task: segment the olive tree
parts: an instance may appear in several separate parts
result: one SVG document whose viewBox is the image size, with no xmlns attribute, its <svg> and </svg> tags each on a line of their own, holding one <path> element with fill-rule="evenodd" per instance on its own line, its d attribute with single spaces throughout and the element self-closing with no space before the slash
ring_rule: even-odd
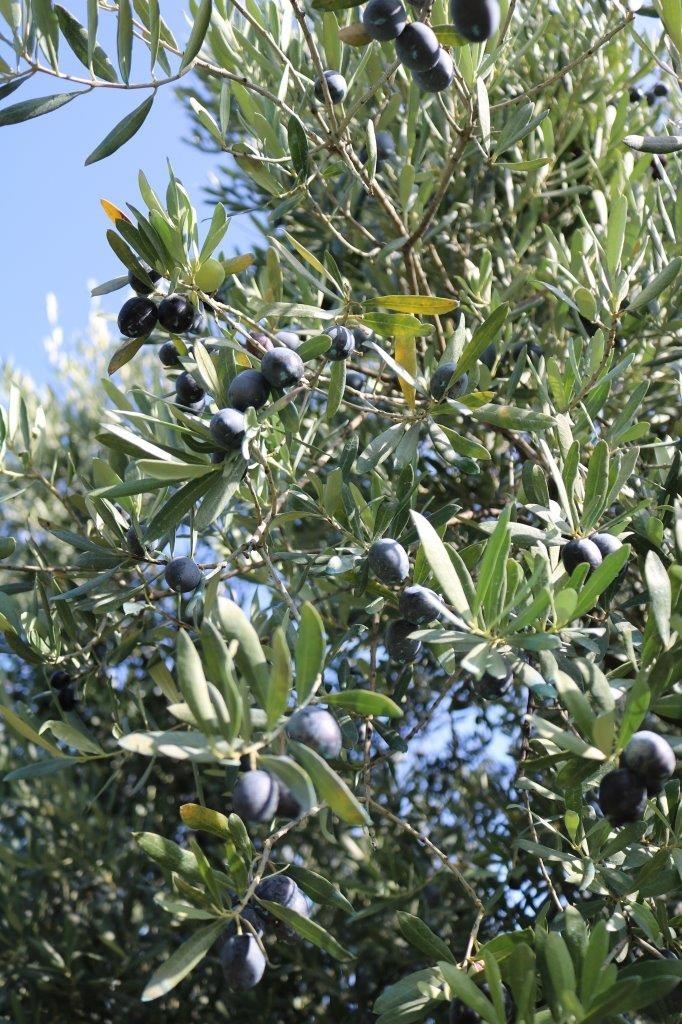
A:
<svg viewBox="0 0 682 1024">
<path fill-rule="evenodd" d="M 681 24 L 675 0 L 640 10 L 594 2 L 566 9 L 471 0 L 404 5 L 394 0 L 212 0 L 191 4 L 186 40 L 177 42 L 152 0 L 88 3 L 84 23 L 58 3 L 0 1 L 0 98 L 36 77 L 57 78 L 60 93 L 2 103 L 0 126 L 50 113 L 66 102 L 96 103 L 98 89 L 141 90 L 146 97 L 100 141 L 92 140 L 86 165 L 108 157 L 144 125 L 159 87 L 175 87 L 215 178 L 206 221 L 170 165 L 165 191 L 139 173 L 139 195 L 104 199 L 113 277 L 93 290 L 97 297 L 125 289 L 115 330 L 96 316 L 77 356 L 60 363 L 61 392 L 45 394 L 7 367 L 2 418 L 2 721 L 2 877 L 7 923 L 0 938 L 8 980 L 0 1004 L 11 1020 L 263 1020 L 347 1020 L 589 1024 L 677 1019 L 682 817 L 674 765 L 682 696 L 682 460 L 679 449 L 682 201 L 679 193 Z M 115 55 L 99 43 L 104 23 L 115 23 Z M 252 219 L 250 252 L 242 243 L 236 215 Z"/>
</svg>

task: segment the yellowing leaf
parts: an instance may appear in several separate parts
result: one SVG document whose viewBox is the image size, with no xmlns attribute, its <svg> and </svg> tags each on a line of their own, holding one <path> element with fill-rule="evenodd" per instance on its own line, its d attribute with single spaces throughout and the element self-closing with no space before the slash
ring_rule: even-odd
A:
<svg viewBox="0 0 682 1024">
<path fill-rule="evenodd" d="M 431 296 L 409 295 L 387 295 L 374 297 L 366 303 L 366 308 L 383 308 L 395 312 L 428 315 L 434 315 L 445 314 L 457 308 L 458 302 L 454 299 Z"/>
<path fill-rule="evenodd" d="M 372 37 L 369 35 L 361 22 L 354 22 L 339 29 L 338 35 L 339 39 L 347 45 L 358 47 L 363 47 L 369 45 L 372 41 Z"/>
<path fill-rule="evenodd" d="M 318 273 L 324 277 L 328 276 L 326 269 L 313 253 L 312 253 L 295 238 L 284 230 L 284 235 L 300 256 Z"/>
<path fill-rule="evenodd" d="M 416 341 L 413 334 L 397 334 L 395 338 L 395 344 L 394 357 L 397 363 L 402 367 L 412 376 L 416 375 L 417 368 Z M 399 377 L 399 384 L 405 398 L 410 407 L 414 409 L 416 394 L 415 387 Z"/>
<path fill-rule="evenodd" d="M 180 806 L 180 815 L 183 823 L 192 829 L 205 831 L 217 836 L 225 841 L 230 838 L 230 831 L 228 818 L 221 813 L 194 803 L 188 803 Z"/>
<path fill-rule="evenodd" d="M 130 221 L 126 214 L 117 207 L 117 206 L 106 199 L 101 199 L 100 202 L 103 209 L 106 214 L 114 224 L 119 220 Z"/>
<path fill-rule="evenodd" d="M 255 261 L 255 257 L 253 253 L 245 253 L 224 261 L 222 264 L 226 275 L 239 273 L 251 266 Z"/>
</svg>

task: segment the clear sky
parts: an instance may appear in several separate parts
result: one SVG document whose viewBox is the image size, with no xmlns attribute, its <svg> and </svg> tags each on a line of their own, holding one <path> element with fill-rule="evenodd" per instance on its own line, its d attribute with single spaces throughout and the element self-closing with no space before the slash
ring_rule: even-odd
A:
<svg viewBox="0 0 682 1024">
<path fill-rule="evenodd" d="M 105 231 L 111 226 L 98 201 L 104 196 L 123 209 L 127 201 L 142 206 L 137 185 L 137 171 L 142 168 L 152 185 L 163 192 L 167 181 L 166 157 L 170 160 L 203 217 L 208 213 L 202 195 L 210 172 L 216 169 L 218 157 L 200 152 L 181 140 L 190 135 L 190 121 L 170 86 L 158 90 L 153 109 L 137 135 L 113 156 L 86 168 L 83 160 L 119 119 L 140 103 L 147 93 L 102 89 L 75 100 L 51 114 L 21 124 L 0 128 L 0 294 L 3 312 L 0 334 L 0 361 L 8 358 L 39 381 L 47 381 L 52 371 L 42 344 L 49 331 L 45 300 L 47 292 L 56 294 L 65 345 L 86 326 L 89 307 L 88 280 L 104 281 L 125 272 L 106 242 Z M 38 75 L 1 104 L 68 90 L 54 79 Z M 184 3 L 162 3 L 162 9 L 178 39 L 185 41 L 189 33 L 181 15 Z M 131 81 L 145 81 L 148 75 L 148 60 L 141 51 L 134 59 Z M 126 292 L 118 292 L 103 298 L 103 308 L 116 312 Z M 100 38 L 115 65 L 115 45 L 103 24 Z M 234 248 L 241 233 L 237 222 L 233 222 L 224 249 Z M 72 64 L 67 69 L 81 75 L 88 74 L 80 65 Z"/>
</svg>

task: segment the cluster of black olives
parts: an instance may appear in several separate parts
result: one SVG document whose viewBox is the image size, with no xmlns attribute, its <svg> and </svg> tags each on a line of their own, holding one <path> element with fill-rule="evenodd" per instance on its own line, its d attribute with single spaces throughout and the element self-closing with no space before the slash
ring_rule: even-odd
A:
<svg viewBox="0 0 682 1024">
<path fill-rule="evenodd" d="M 562 547 L 562 559 L 564 567 L 569 575 L 581 564 L 586 563 L 589 567 L 589 572 L 595 570 L 608 555 L 616 551 L 622 547 L 622 543 L 615 535 L 600 532 L 592 534 L 589 538 L 573 538 Z"/>
<path fill-rule="evenodd" d="M 77 700 L 71 676 L 66 670 L 58 669 L 51 674 L 49 681 L 50 687 L 55 690 L 58 702 L 63 711 L 71 711 L 76 707 Z"/>
<path fill-rule="evenodd" d="M 652 106 L 661 98 L 668 96 L 669 92 L 668 86 L 662 82 L 658 82 L 651 88 L 645 91 L 636 86 L 632 86 L 629 91 L 629 98 L 631 102 L 641 102 L 646 98 L 648 105 Z"/>
<path fill-rule="evenodd" d="M 433 29 L 421 22 L 408 22 L 405 8 L 400 0 L 370 0 L 363 11 L 363 25 L 370 38 L 383 42 L 395 40 L 397 58 L 412 72 L 414 80 L 422 90 L 436 93 L 444 90 L 450 85 L 454 77 L 454 65 L 450 54 L 441 46 Z M 459 34 L 469 41 L 478 43 L 483 42 L 495 33 L 499 24 L 500 12 L 497 0 L 450 0 L 450 12 L 452 21 Z"/>
<path fill-rule="evenodd" d="M 245 439 L 246 429 L 245 411 L 250 408 L 259 409 L 266 404 L 272 392 L 279 392 L 298 383 L 304 377 L 305 369 L 303 361 L 296 350 L 302 343 L 299 335 L 290 330 L 277 332 L 275 337 L 279 345 L 275 346 L 267 335 L 256 331 L 247 338 L 246 346 L 248 351 L 261 356 L 260 369 L 251 368 L 240 371 L 230 383 L 227 394 L 228 405 L 215 413 L 210 420 L 209 429 L 218 449 L 212 456 L 214 463 L 223 461 L 227 453 L 241 450 Z M 202 572 L 192 557 L 182 556 L 171 560 L 165 567 L 165 580 L 170 589 L 181 594 L 194 592 L 201 582 Z M 189 371 L 182 371 L 175 380 L 176 404 L 182 408 L 195 413 L 202 412 L 206 394 Z M 346 360 L 355 349 L 357 332 L 342 325 L 334 325 L 325 332 L 332 340 L 325 356 L 331 361 Z M 177 350 L 171 341 L 160 349 L 161 361 L 168 367 L 181 366 Z M 132 554 L 140 555 L 145 552 L 132 527 L 125 536 Z M 163 353 L 167 346 L 172 350 L 172 357 Z M 119 327 L 126 307 L 126 302 L 119 317 Z M 362 341 L 367 339 L 360 328 Z M 160 310 L 168 298 L 159 303 Z M 124 316 L 124 326 L 129 325 Z"/>
<path fill-rule="evenodd" d="M 395 40 L 397 58 L 412 72 L 414 80 L 423 91 L 440 92 L 450 85 L 454 77 L 454 64 L 449 54 L 440 44 L 433 30 L 421 21 L 408 23 L 406 12 L 401 0 L 370 0 L 363 11 L 363 24 L 368 36 L 381 42 Z"/>
<path fill-rule="evenodd" d="M 176 293 L 163 297 L 158 303 L 150 297 L 154 289 L 133 274 L 128 273 L 129 282 L 136 295 L 125 302 L 118 313 L 118 329 L 127 338 L 136 338 L 148 336 L 157 325 L 172 334 L 181 335 L 192 329 L 200 315 L 191 301 L 184 294 Z M 174 347 L 170 341 L 164 346 L 168 360 L 161 358 L 165 365 L 177 365 L 177 358 L 173 360 L 169 350 Z M 155 285 L 161 279 L 161 275 L 151 269 L 146 272 Z"/>
<path fill-rule="evenodd" d="M 388 656 L 397 662 L 412 663 L 417 660 L 422 646 L 421 641 L 411 638 L 410 634 L 418 627 L 433 621 L 443 613 L 444 607 L 437 594 L 429 588 L 416 584 L 403 588 L 399 600 L 400 618 L 388 622 L 384 640 Z M 403 584 L 409 575 L 410 567 L 408 555 L 404 548 L 396 539 L 382 538 L 373 542 L 368 553 L 369 569 L 379 581 L 390 586 Z"/>
<path fill-rule="evenodd" d="M 619 768 L 608 772 L 601 780 L 598 799 L 601 811 L 615 827 L 640 820 L 646 808 L 648 797 L 659 793 L 665 781 L 673 775 L 676 765 L 675 753 L 670 745 L 663 737 L 649 730 L 643 730 L 634 734 L 622 753 Z"/>
<path fill-rule="evenodd" d="M 158 326 L 176 336 L 201 329 L 205 319 L 203 313 L 197 309 L 187 296 L 179 293 L 167 295 L 157 302 L 150 296 L 154 289 L 130 272 L 129 282 L 136 295 L 125 302 L 118 313 L 118 329 L 125 337 L 132 338 L 146 337 Z M 189 373 L 181 373 L 175 381 L 176 401 L 179 406 L 195 413 L 202 410 L 204 402 L 204 392 Z M 173 341 L 169 340 L 161 345 L 158 351 L 160 362 L 167 368 L 180 367 L 181 363 L 178 351 Z M 146 273 L 156 286 L 161 275 L 149 268 Z"/>
<path fill-rule="evenodd" d="M 279 347 L 269 347 L 262 356 L 260 370 L 246 369 L 237 374 L 230 384 L 227 396 L 229 405 L 215 413 L 210 422 L 209 428 L 212 436 L 222 452 L 240 451 L 244 440 L 246 427 L 244 413 L 248 408 L 260 409 L 265 405 L 272 390 L 277 391 L 293 386 L 303 378 L 305 369 L 303 361 L 296 350 L 300 342 L 297 335 L 292 332 L 281 332 L 275 337 L 283 344 Z M 326 354 L 327 358 L 332 361 L 344 360 L 353 352 L 355 345 L 353 332 L 345 326 L 339 325 L 329 328 L 325 333 L 331 338 L 331 345 Z"/>
<path fill-rule="evenodd" d="M 266 911 L 247 906 L 240 914 L 242 931 L 238 933 L 232 925 L 232 932 L 221 946 L 220 957 L 224 978 L 231 989 L 244 991 L 253 988 L 261 981 L 267 965 L 262 943 L 267 928 L 271 927 L 275 935 L 289 937 L 292 931 Z M 305 917 L 309 917 L 312 911 L 312 904 L 293 879 L 284 874 L 271 874 L 259 882 L 254 891 L 259 899 L 279 904 Z"/>
<path fill-rule="evenodd" d="M 422 644 L 420 640 L 410 637 L 417 627 L 422 627 L 441 618 L 446 610 L 438 594 L 430 588 L 417 584 L 402 587 L 399 599 L 399 618 L 390 620 L 385 631 L 384 642 L 387 653 L 392 660 L 406 664 L 415 662 L 420 655 Z M 410 565 L 407 553 L 402 545 L 393 538 L 382 538 L 373 542 L 368 553 L 369 570 L 381 582 L 390 586 L 403 585 L 409 574 Z M 513 673 L 510 669 L 503 679 L 486 672 L 476 683 L 476 693 L 487 699 L 497 699 L 507 691 L 513 682 Z M 450 370 L 449 379 L 454 375 Z"/>
<path fill-rule="evenodd" d="M 301 808 L 290 790 L 274 775 L 262 769 L 249 769 L 239 776 L 233 792 L 233 809 L 243 820 L 259 823 L 270 823 L 274 817 L 295 818 L 301 813 Z M 327 760 L 338 757 L 342 748 L 342 734 L 337 721 L 329 711 L 316 705 L 298 709 L 287 721 L 285 729 L 288 738 L 307 745 Z"/>
<path fill-rule="evenodd" d="M 292 792 L 277 776 L 265 770 L 250 767 L 241 774 L 233 790 L 232 803 L 233 809 L 243 820 L 255 823 L 269 823 L 276 817 L 292 819 L 300 815 L 302 809 Z M 260 940 L 265 932 L 267 918 L 260 912 L 247 907 L 241 916 L 249 922 L 256 934 L 246 932 L 240 935 L 234 934 L 227 939 L 221 951 L 221 960 L 225 977 L 231 987 L 237 989 L 250 989 L 262 979 L 266 963 Z M 306 744 L 327 760 L 338 757 L 342 748 L 342 733 L 337 721 L 329 711 L 316 705 L 302 708 L 293 713 L 286 724 L 286 732 L 290 739 Z M 308 918 L 311 912 L 311 902 L 291 878 L 277 873 L 266 878 L 255 889 L 255 895 L 261 899 L 279 903 Z"/>
</svg>

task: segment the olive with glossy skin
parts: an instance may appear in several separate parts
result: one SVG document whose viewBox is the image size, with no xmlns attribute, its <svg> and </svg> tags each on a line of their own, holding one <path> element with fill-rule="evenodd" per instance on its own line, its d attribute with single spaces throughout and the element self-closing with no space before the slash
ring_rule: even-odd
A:
<svg viewBox="0 0 682 1024">
<path fill-rule="evenodd" d="M 289 719 L 286 725 L 286 731 L 288 736 L 295 741 L 303 743 L 315 750 L 326 759 L 332 759 L 338 757 L 342 748 L 342 737 L 341 730 L 334 716 L 328 710 L 315 706 L 303 708 L 295 712 Z"/>
<path fill-rule="evenodd" d="M 224 978 L 230 988 L 238 990 L 247 990 L 256 986 L 262 979 L 266 966 L 266 959 L 257 939 L 251 934 L 242 934 L 229 936 L 221 949 L 220 958 Z"/>
<path fill-rule="evenodd" d="M 623 751 L 621 758 L 621 766 L 628 769 L 642 781 L 651 795 L 660 792 L 664 782 L 674 774 L 676 766 L 676 755 L 669 743 L 661 736 L 649 730 L 641 730 L 634 734 Z"/>
<path fill-rule="evenodd" d="M 129 338 L 138 338 L 149 334 L 157 324 L 158 316 L 157 306 L 151 299 L 141 296 L 136 296 L 127 300 L 120 309 L 117 321 L 118 328 L 121 334 Z"/>
<path fill-rule="evenodd" d="M 443 605 L 438 595 L 432 589 L 416 584 L 403 589 L 399 601 L 399 610 L 402 617 L 406 620 L 416 625 L 421 625 L 437 619 L 443 611 Z"/>
<path fill-rule="evenodd" d="M 246 424 L 243 413 L 233 408 L 224 408 L 215 413 L 211 419 L 209 427 L 212 436 L 216 443 L 227 451 L 235 451 L 240 449 L 244 440 Z"/>
<path fill-rule="evenodd" d="M 247 408 L 260 409 L 265 405 L 269 397 L 270 389 L 268 382 L 260 371 L 253 369 L 247 369 L 238 373 L 229 385 L 227 397 L 229 405 L 240 412 L 245 412 Z"/>
<path fill-rule="evenodd" d="M 133 289 L 137 295 L 146 296 L 153 292 L 155 284 L 161 279 L 161 275 L 156 271 L 145 266 L 144 268 L 148 276 L 153 283 L 152 288 L 138 277 L 130 270 L 128 274 L 128 280 L 129 284 Z"/>
<path fill-rule="evenodd" d="M 204 390 L 188 372 L 186 370 L 177 377 L 175 382 L 176 400 L 178 404 L 187 407 L 191 407 L 204 400 L 205 394 Z"/>
<path fill-rule="evenodd" d="M 630 102 L 641 102 L 644 97 L 642 90 L 637 87 L 631 87 L 629 90 L 629 98 Z"/>
<path fill-rule="evenodd" d="M 405 8 L 400 0 L 370 0 L 363 12 L 363 25 L 367 33 L 373 40 L 384 41 L 396 39 L 406 27 L 407 20 Z"/>
<path fill-rule="evenodd" d="M 396 40 L 396 53 L 399 60 L 412 72 L 426 72 L 433 68 L 438 60 L 441 48 L 436 35 L 430 27 L 420 22 L 410 22 Z"/>
<path fill-rule="evenodd" d="M 355 345 L 354 335 L 350 329 L 341 325 L 337 325 L 326 330 L 325 334 L 331 338 L 331 345 L 325 354 L 327 359 L 331 361 L 341 361 L 347 359 L 353 352 Z"/>
<path fill-rule="evenodd" d="M 407 553 L 401 544 L 392 538 L 382 538 L 373 542 L 368 553 L 369 569 L 379 581 L 389 585 L 402 583 L 409 574 L 409 561 Z"/>
<path fill-rule="evenodd" d="M 166 582 L 170 589 L 178 593 L 188 593 L 194 591 L 202 581 L 202 573 L 194 560 L 190 557 L 182 556 L 171 560 L 166 566 L 164 573 Z"/>
<path fill-rule="evenodd" d="M 179 334 L 190 330 L 193 326 L 197 310 L 186 296 L 176 293 L 166 297 L 159 303 L 158 314 L 159 323 L 166 330 L 172 333 Z"/>
<path fill-rule="evenodd" d="M 234 787 L 232 800 L 234 812 L 242 819 L 252 822 L 270 822 L 276 813 L 279 797 L 279 788 L 273 776 L 265 771 L 257 769 L 241 774 Z"/>
<path fill-rule="evenodd" d="M 347 94 L 348 88 L 346 80 L 341 73 L 335 70 L 324 70 L 323 75 L 326 82 L 332 104 L 337 104 L 342 102 L 345 98 Z M 325 99 L 322 78 L 317 77 L 314 86 L 314 92 L 317 99 L 323 103 Z"/>
<path fill-rule="evenodd" d="M 456 378 L 456 364 L 452 362 L 446 362 L 437 367 L 431 378 L 429 386 L 429 392 L 432 398 L 439 402 L 448 397 L 458 398 L 467 391 L 468 384 L 468 375 L 465 373 Z"/>
<path fill-rule="evenodd" d="M 57 699 L 60 706 L 63 711 L 70 711 L 74 709 L 77 702 L 74 690 L 71 685 L 67 685 L 58 690 L 57 695 Z"/>
<path fill-rule="evenodd" d="M 562 549 L 562 561 L 566 571 L 570 576 L 579 564 L 588 563 L 590 572 L 597 568 L 602 562 L 602 555 L 598 547 L 591 540 L 575 538 L 566 543 Z"/>
<path fill-rule="evenodd" d="M 276 389 L 281 389 L 295 384 L 302 379 L 305 373 L 305 366 L 299 355 L 294 351 L 287 348 L 277 348 L 265 353 L 261 361 L 261 372 L 270 386 Z"/>
<path fill-rule="evenodd" d="M 389 622 L 385 635 L 385 644 L 387 652 L 392 660 L 399 662 L 412 663 L 418 658 L 422 646 L 421 641 L 410 638 L 409 634 L 415 630 L 415 624 L 405 619 L 398 619 Z"/>
<path fill-rule="evenodd" d="M 603 560 L 608 555 L 618 550 L 623 546 L 621 541 L 613 535 L 605 533 L 595 533 L 588 539 L 598 548 Z"/>
<path fill-rule="evenodd" d="M 415 71 L 412 76 L 417 85 L 424 91 L 434 93 L 441 92 L 450 86 L 454 78 L 454 63 L 449 53 L 441 47 L 437 60 L 432 68 L 423 72 Z"/>
<path fill-rule="evenodd" d="M 272 902 L 278 903 L 306 917 L 310 917 L 311 905 L 308 899 L 298 886 L 293 879 L 283 874 L 274 874 L 261 880 L 255 890 L 255 894 L 258 898 Z"/>
<path fill-rule="evenodd" d="M 158 351 L 158 356 L 161 363 L 166 367 L 176 367 L 181 365 L 180 358 L 177 348 L 172 341 L 168 341 L 161 345 Z"/>
<path fill-rule="evenodd" d="M 598 800 L 601 811 L 611 822 L 615 826 L 636 822 L 642 818 L 647 804 L 647 795 L 645 787 L 639 778 L 626 768 L 621 768 L 609 772 L 602 779 L 600 784 Z"/>
<path fill-rule="evenodd" d="M 664 97 L 669 94 L 669 90 L 667 85 L 662 82 L 658 82 L 653 88 L 653 94 L 657 97 Z"/>
<path fill-rule="evenodd" d="M 50 688 L 51 687 L 58 690 L 68 686 L 71 682 L 71 675 L 66 670 L 58 669 L 51 674 L 49 681 Z"/>
<path fill-rule="evenodd" d="M 479 43 L 491 37 L 498 30 L 500 19 L 500 10 L 498 0 L 450 0 L 450 12 L 451 20 L 458 32 L 470 42 Z"/>
</svg>

